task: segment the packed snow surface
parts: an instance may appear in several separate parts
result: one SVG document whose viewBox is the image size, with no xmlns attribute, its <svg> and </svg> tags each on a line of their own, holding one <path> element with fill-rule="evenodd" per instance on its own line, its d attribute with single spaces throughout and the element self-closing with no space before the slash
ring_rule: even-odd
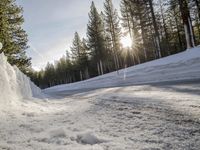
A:
<svg viewBox="0 0 200 150">
<path fill-rule="evenodd" d="M 197 47 L 186 51 L 182 53 L 143 64 L 132 67 L 119 71 L 119 75 L 115 72 L 81 82 L 53 87 L 43 91 L 50 96 L 44 100 L 36 99 L 31 100 L 31 91 L 27 96 L 20 92 L 17 103 L 8 107 L 4 104 L 5 100 L 1 98 L 0 105 L 7 108 L 0 107 L 0 149 L 5 150 L 19 150 L 23 149 L 30 150 L 157 150 L 161 149 L 190 150 L 200 150 L 200 48 Z M 10 77 L 5 77 L 9 74 L 6 67 L 1 67 L 0 74 L 3 79 L 9 78 L 8 83 L 0 81 L 7 87 L 11 87 L 10 80 L 16 80 Z M 13 102 L 17 94 L 11 92 L 10 93 Z M 15 87 L 17 91 L 19 85 L 16 81 Z M 4 93 L 5 99 L 10 96 Z M 29 82 L 23 83 L 29 87 Z M 0 85 L 1 90 L 6 90 Z"/>
</svg>

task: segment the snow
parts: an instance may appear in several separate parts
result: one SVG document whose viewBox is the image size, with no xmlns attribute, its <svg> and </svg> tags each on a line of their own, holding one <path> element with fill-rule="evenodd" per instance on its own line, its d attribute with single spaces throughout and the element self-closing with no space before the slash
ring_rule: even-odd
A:
<svg viewBox="0 0 200 150">
<path fill-rule="evenodd" d="M 22 73 L 16 66 L 12 67 L 7 61 L 7 59 L 4 55 L 3 53 L 1 54 L 0 55 L 0 92 L 1 90 L 0 99 L 0 103 L 3 104 L 15 103 L 16 100 L 19 100 L 24 98 L 29 99 L 33 97 L 33 96 L 37 97 L 37 96 L 41 97 L 42 95 L 41 90 L 32 83 L 29 78 Z"/>
<path fill-rule="evenodd" d="M 59 138 L 60 137 L 66 137 L 65 131 L 62 129 L 58 129 L 51 131 L 51 137 L 55 138 L 55 137 Z"/>
<path fill-rule="evenodd" d="M 39 99 L 37 95 L 43 96 L 40 90 L 33 85 L 28 78 L 8 64 L 5 57 L 1 54 L 0 65 L 0 90 L 3 94 L 0 97 L 0 149 L 13 150 L 23 149 L 30 150 L 123 150 L 131 150 L 135 149 L 140 150 L 154 149 L 199 150 L 200 146 L 200 48 L 198 47 L 175 55 L 125 69 L 126 77 L 124 79 L 124 70 L 120 70 L 119 77 L 115 72 L 81 82 L 53 87 L 43 91 L 49 96 L 47 100 Z M 31 98 L 36 95 L 38 98 Z M 16 105 L 9 105 L 6 102 Z"/>
<path fill-rule="evenodd" d="M 113 87 L 121 85 L 131 85 L 156 82 L 172 81 L 176 80 L 194 79 L 199 78 L 200 74 L 200 61 L 200 47 L 195 47 L 197 48 L 189 49 L 181 53 L 170 56 L 160 59 L 159 59 L 149 62 L 120 70 L 118 76 L 116 72 L 115 72 L 107 74 L 87 80 L 75 83 L 56 86 L 44 90 L 44 92 L 61 92 L 66 90 L 75 90 L 91 88 Z"/>
<path fill-rule="evenodd" d="M 87 133 L 78 134 L 77 137 L 77 139 L 76 139 L 78 143 L 87 144 L 93 145 L 105 142 L 107 141 L 96 137 L 93 133 L 89 132 L 85 132 Z"/>
</svg>

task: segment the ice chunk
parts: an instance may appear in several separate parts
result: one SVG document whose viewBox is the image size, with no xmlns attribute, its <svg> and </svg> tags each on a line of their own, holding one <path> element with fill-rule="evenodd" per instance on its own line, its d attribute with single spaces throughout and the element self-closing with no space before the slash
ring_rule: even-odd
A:
<svg viewBox="0 0 200 150">
<path fill-rule="evenodd" d="M 79 134 L 77 135 L 77 139 L 76 139 L 78 143 L 84 144 L 88 144 L 92 145 L 102 143 L 107 141 L 102 139 L 101 139 L 97 137 L 93 134 L 90 132 L 85 132 L 87 133 Z"/>
</svg>

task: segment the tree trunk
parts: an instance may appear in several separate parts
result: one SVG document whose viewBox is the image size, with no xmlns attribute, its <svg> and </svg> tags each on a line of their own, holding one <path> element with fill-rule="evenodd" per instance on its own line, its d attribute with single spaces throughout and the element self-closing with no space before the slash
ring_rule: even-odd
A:
<svg viewBox="0 0 200 150">
<path fill-rule="evenodd" d="M 140 25 L 142 38 L 143 45 L 143 49 L 145 61 L 147 61 L 147 57 L 146 44 L 145 36 L 144 31 L 144 27 L 141 19 L 142 19 L 141 15 L 139 14 L 140 21 Z"/>
<path fill-rule="evenodd" d="M 153 22 L 154 29 L 155 33 L 155 37 L 157 48 L 157 52 L 158 50 L 157 54 L 160 59 L 162 57 L 161 52 L 160 39 L 159 35 L 158 28 L 156 21 L 156 19 L 153 6 L 152 0 L 149 0 L 149 4 L 152 18 Z"/>
<path fill-rule="evenodd" d="M 196 15 L 196 25 L 198 33 L 198 44 L 200 41 L 200 30 L 199 19 Z"/>
<path fill-rule="evenodd" d="M 184 27 L 186 40 L 187 46 L 188 49 L 194 47 L 194 43 L 193 39 L 194 39 L 191 26 L 190 15 L 188 7 L 188 4 L 186 0 L 179 0 L 179 4 L 182 18 Z"/>
<path fill-rule="evenodd" d="M 134 54 L 131 53 L 132 58 L 133 62 L 133 65 L 136 65 L 135 58 Z"/>
<path fill-rule="evenodd" d="M 102 61 L 100 59 L 100 65 L 101 75 L 103 75 L 104 74 Z"/>
<path fill-rule="evenodd" d="M 179 42 L 180 49 L 182 50 L 183 48 L 182 38 L 181 38 L 179 25 L 178 24 L 178 20 L 176 16 L 176 11 L 174 7 L 173 12 L 175 17 L 175 21 L 177 30 L 177 34 Z"/>
<path fill-rule="evenodd" d="M 80 71 L 80 78 L 81 82 L 83 79 L 83 75 L 81 69 Z"/>
<path fill-rule="evenodd" d="M 85 71 L 86 77 L 86 79 L 89 79 L 89 73 L 88 68 L 87 66 Z"/>
<path fill-rule="evenodd" d="M 102 74 L 100 72 L 99 62 L 97 62 L 98 75 Z"/>
<path fill-rule="evenodd" d="M 141 7 L 139 6 L 140 4 L 140 0 L 137 1 L 138 6 L 137 4 L 138 10 L 139 24 L 140 24 L 142 39 L 143 45 L 143 49 L 145 61 L 147 61 L 147 57 L 146 42 L 145 33 L 144 28 L 144 24 L 142 20 L 143 19 L 142 16 L 141 11 Z"/>
<path fill-rule="evenodd" d="M 161 0 L 159 0 L 160 6 L 161 14 L 163 25 L 165 38 L 167 46 L 167 52 L 169 56 L 170 54 L 170 49 L 169 46 L 170 48 L 169 40 L 169 36 L 167 30 L 167 28 L 164 15 L 163 8 Z"/>
<path fill-rule="evenodd" d="M 193 47 L 195 46 L 195 40 L 194 29 L 192 23 L 191 16 L 188 21 L 189 21 L 191 34 Z"/>
<path fill-rule="evenodd" d="M 199 22 L 200 20 L 200 9 L 199 0 L 195 0 L 195 2 L 198 12 Z"/>
</svg>

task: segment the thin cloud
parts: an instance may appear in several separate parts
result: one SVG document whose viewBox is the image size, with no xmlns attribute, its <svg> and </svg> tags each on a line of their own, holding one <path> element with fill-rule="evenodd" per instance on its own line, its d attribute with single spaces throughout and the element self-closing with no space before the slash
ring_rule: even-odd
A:
<svg viewBox="0 0 200 150">
<path fill-rule="evenodd" d="M 45 59 L 45 57 L 34 47 L 31 43 L 27 44 L 29 45 L 31 50 L 37 54 L 40 58 Z"/>
</svg>

